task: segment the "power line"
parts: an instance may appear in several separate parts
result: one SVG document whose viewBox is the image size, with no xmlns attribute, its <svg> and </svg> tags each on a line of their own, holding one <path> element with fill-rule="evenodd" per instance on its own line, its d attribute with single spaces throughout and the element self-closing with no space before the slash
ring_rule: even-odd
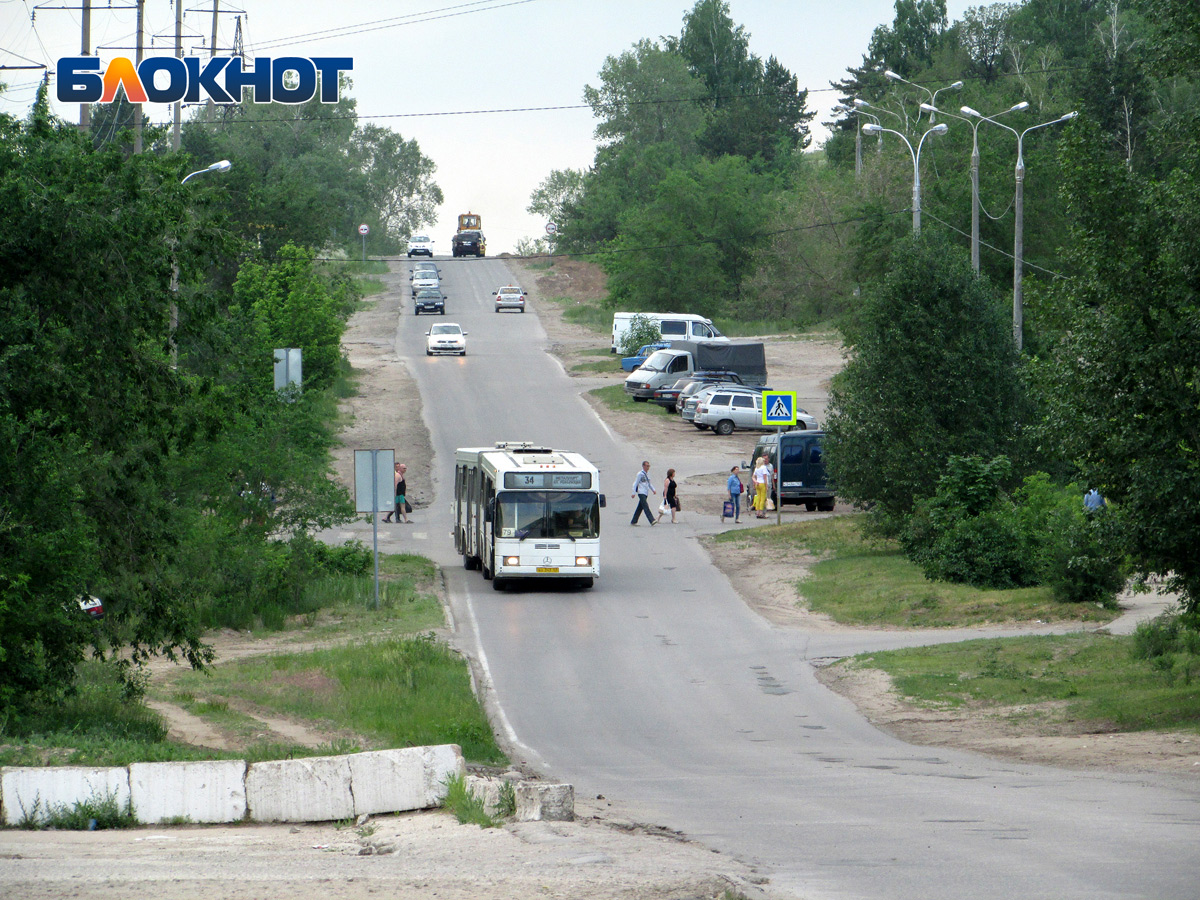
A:
<svg viewBox="0 0 1200 900">
<path fill-rule="evenodd" d="M 256 45 L 254 49 L 268 49 L 283 46 L 288 46 L 366 33 L 404 26 L 486 12 L 501 8 L 526 4 L 538 0 L 510 0 L 500 3 L 495 0 L 478 0 L 475 2 L 365 23 L 303 34 L 292 37 L 269 40 Z"/>
</svg>

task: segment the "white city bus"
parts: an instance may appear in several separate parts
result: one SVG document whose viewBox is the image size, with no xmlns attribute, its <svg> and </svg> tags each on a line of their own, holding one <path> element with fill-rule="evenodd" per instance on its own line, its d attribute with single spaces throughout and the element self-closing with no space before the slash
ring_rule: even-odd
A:
<svg viewBox="0 0 1200 900">
<path fill-rule="evenodd" d="M 599 489 L 598 469 L 580 454 L 541 447 L 527 442 L 501 442 L 490 448 L 461 448 L 455 453 L 455 548 L 462 554 L 465 569 L 480 569 L 499 591 L 513 578 L 570 580 L 589 588 L 599 573 L 600 508 L 606 503 Z"/>
</svg>

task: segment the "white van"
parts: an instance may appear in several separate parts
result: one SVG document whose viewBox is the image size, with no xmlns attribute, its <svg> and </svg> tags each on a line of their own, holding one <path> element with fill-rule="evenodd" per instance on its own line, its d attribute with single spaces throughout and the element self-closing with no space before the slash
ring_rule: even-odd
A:
<svg viewBox="0 0 1200 900">
<path fill-rule="evenodd" d="M 613 317 L 612 340 L 610 352 L 617 353 L 635 316 L 642 316 L 659 326 L 662 341 L 686 340 L 690 341 L 713 340 L 728 340 L 713 324 L 710 319 L 695 314 L 616 312 Z"/>
</svg>

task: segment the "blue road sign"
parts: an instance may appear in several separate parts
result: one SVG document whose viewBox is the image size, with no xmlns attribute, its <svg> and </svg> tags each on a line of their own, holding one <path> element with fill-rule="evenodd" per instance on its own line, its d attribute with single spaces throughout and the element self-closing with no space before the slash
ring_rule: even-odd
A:
<svg viewBox="0 0 1200 900">
<path fill-rule="evenodd" d="M 770 391 L 764 391 L 762 397 L 763 404 L 762 409 L 763 417 L 762 421 L 764 426 L 794 426 L 796 422 L 796 392 Z"/>
</svg>

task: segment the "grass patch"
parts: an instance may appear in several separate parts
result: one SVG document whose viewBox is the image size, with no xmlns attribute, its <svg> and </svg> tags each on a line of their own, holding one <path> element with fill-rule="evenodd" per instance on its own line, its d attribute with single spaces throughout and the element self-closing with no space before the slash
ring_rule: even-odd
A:
<svg viewBox="0 0 1200 900">
<path fill-rule="evenodd" d="M 376 747 L 398 747 L 458 743 L 469 761 L 499 765 L 508 762 L 497 746 L 486 718 L 472 692 L 465 661 L 431 635 L 412 638 L 374 640 L 315 651 L 241 660 L 214 667 L 209 676 L 189 672 L 179 678 L 181 688 L 213 697 L 234 697 L 272 711 L 368 736 Z"/>
<path fill-rule="evenodd" d="M 103 795 L 94 795 L 86 800 L 44 808 L 39 800 L 35 801 L 31 809 L 23 809 L 17 827 L 29 830 L 38 830 L 51 828 L 63 830 L 103 830 L 136 827 L 138 823 L 129 801 L 123 807 L 118 801 L 115 792 L 108 792 Z"/>
<path fill-rule="evenodd" d="M 563 317 L 565 321 L 576 324 L 603 335 L 611 335 L 612 331 L 613 316 L 612 311 L 602 306 L 598 302 L 579 300 L 570 297 L 558 296 L 546 298 L 547 301 L 563 307 Z"/>
<path fill-rule="evenodd" d="M 826 519 L 724 533 L 713 540 L 744 542 L 746 546 L 783 547 L 821 557 L 802 584 L 802 592 L 812 609 L 845 624 L 928 628 L 1036 621 L 1111 621 L 1116 615 L 1111 611 L 1088 605 L 1059 603 L 1052 598 L 1049 587 L 1004 590 L 983 590 L 966 585 L 929 581 L 920 569 L 907 560 L 895 542 L 862 536 L 857 516 L 840 516 Z"/>
<path fill-rule="evenodd" d="M 585 362 L 576 364 L 571 367 L 571 371 L 575 373 L 612 373 L 621 371 L 619 359 L 615 360 L 611 358 L 610 359 Z"/>
<path fill-rule="evenodd" d="M 463 777 L 455 774 L 446 780 L 447 792 L 442 805 L 454 814 L 460 824 L 474 824 L 484 828 L 496 827 L 501 823 L 487 812 L 484 800 L 467 786 Z"/>
<path fill-rule="evenodd" d="M 596 397 L 609 408 L 620 413 L 630 413 L 657 416 L 676 416 L 674 412 L 656 404 L 648 400 L 644 402 L 636 402 L 626 393 L 622 383 L 595 389 L 589 393 Z"/>
<path fill-rule="evenodd" d="M 898 691 L 912 702 L 926 707 L 1019 708 L 1013 715 L 1036 716 L 1048 731 L 1098 732 L 1173 729 L 1200 732 L 1200 679 L 1185 683 L 1162 672 L 1151 661 L 1133 656 L 1133 638 L 1090 633 L 984 640 L 870 654 L 856 657 L 852 665 L 882 669 L 890 674 Z M 1041 703 L 1042 709 L 1027 709 Z"/>
</svg>

